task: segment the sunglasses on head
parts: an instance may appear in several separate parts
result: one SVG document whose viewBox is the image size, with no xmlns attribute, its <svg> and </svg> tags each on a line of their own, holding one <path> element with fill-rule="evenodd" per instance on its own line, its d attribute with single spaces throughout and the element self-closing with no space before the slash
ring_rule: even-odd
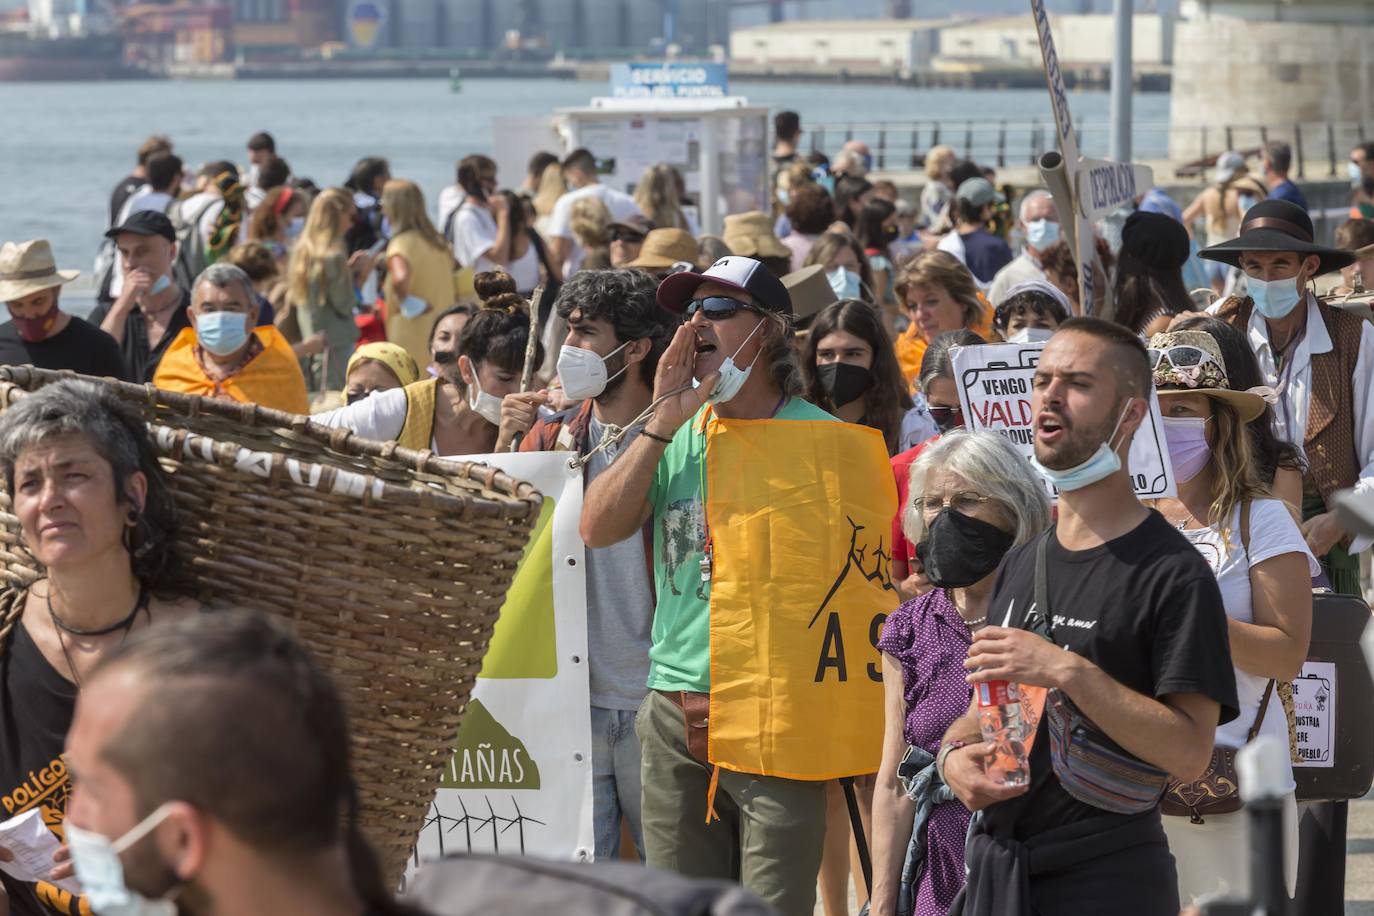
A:
<svg viewBox="0 0 1374 916">
<path fill-rule="evenodd" d="M 715 321 L 729 319 L 742 309 L 753 312 L 758 310 L 750 304 L 732 298 L 721 296 L 710 296 L 689 301 L 685 310 L 686 318 L 691 319 L 698 311 L 702 311 L 708 320 Z"/>
<path fill-rule="evenodd" d="M 953 429 L 964 427 L 962 411 L 961 407 L 944 407 L 928 406 L 928 411 L 941 433 L 946 433 Z"/>
<path fill-rule="evenodd" d="M 1164 349 L 1149 348 L 1147 352 L 1152 369 L 1158 369 L 1162 361 L 1167 361 L 1174 369 L 1186 369 L 1198 367 L 1210 363 L 1224 369 L 1212 354 L 1200 348 L 1189 345 L 1177 345 Z"/>
<path fill-rule="evenodd" d="M 617 228 L 610 231 L 610 240 L 614 242 L 627 242 L 636 243 L 644 241 L 646 234 L 628 229 Z"/>
</svg>

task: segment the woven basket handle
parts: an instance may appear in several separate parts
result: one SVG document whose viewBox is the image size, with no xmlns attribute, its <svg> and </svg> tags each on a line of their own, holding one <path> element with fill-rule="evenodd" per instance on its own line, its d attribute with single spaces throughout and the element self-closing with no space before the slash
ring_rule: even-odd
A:
<svg viewBox="0 0 1374 916">
<path fill-rule="evenodd" d="M 7 652 L 15 626 L 21 618 L 26 605 L 28 590 L 19 588 L 9 588 L 0 593 L 0 656 Z"/>
</svg>

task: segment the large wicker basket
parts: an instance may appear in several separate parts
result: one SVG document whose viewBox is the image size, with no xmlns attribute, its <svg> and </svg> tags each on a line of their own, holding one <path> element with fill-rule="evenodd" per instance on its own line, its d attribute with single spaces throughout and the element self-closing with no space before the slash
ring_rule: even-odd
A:
<svg viewBox="0 0 1374 916">
<path fill-rule="evenodd" d="M 108 386 L 143 411 L 181 511 L 180 550 L 193 571 L 201 601 L 259 608 L 290 619 L 300 637 L 340 685 L 348 707 L 363 824 L 391 880 L 398 880 L 431 804 L 499 611 L 542 499 L 532 486 L 483 465 L 446 460 L 313 425 L 305 418 L 249 405 L 203 399 L 110 380 L 91 380 Z M 40 572 L 22 544 L 8 496 L 0 489 L 0 577 L 24 585 Z M 0 366 L 0 413 L 31 390 L 73 374 Z"/>
</svg>

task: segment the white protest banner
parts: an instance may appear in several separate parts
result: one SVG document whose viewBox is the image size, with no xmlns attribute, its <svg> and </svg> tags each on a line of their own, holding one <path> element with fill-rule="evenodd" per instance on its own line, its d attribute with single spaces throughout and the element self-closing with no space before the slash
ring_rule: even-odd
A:
<svg viewBox="0 0 1374 916">
<path fill-rule="evenodd" d="M 1032 380 L 1045 343 L 1028 344 L 994 344 L 954 348 L 950 351 L 956 384 L 967 430 L 995 430 L 1011 441 L 1028 459 L 1033 456 L 1034 418 L 1031 407 Z M 1152 389 L 1149 414 L 1134 436 L 1128 458 L 1128 466 L 1137 497 L 1141 499 L 1172 497 L 1176 492 L 1174 476 L 1164 436 L 1159 404 Z M 1047 483 L 1052 498 L 1056 495 L 1052 486 Z"/>
<path fill-rule="evenodd" d="M 590 699 L 588 674 L 584 546 L 577 532 L 583 497 L 583 473 L 568 467 L 569 452 L 534 452 L 470 456 L 458 459 L 483 462 L 534 485 L 544 496 L 544 507 L 504 603 L 450 759 L 445 762 L 439 790 L 419 837 L 412 867 L 452 852 L 523 854 L 587 861 L 593 856 Z"/>
<path fill-rule="evenodd" d="M 1336 709 L 1336 664 L 1332 662 L 1306 661 L 1303 666 L 1301 675 L 1293 681 L 1293 701 L 1297 743 L 1293 767 L 1334 767 L 1334 748 Z"/>
</svg>

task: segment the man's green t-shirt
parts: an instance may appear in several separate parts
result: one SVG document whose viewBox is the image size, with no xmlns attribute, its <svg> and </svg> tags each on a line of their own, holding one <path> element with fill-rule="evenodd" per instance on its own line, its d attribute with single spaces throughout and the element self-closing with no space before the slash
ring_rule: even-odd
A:
<svg viewBox="0 0 1374 916">
<path fill-rule="evenodd" d="M 702 582 L 701 563 L 704 555 L 705 415 L 706 407 L 679 429 L 658 464 L 647 498 L 653 507 L 656 608 L 652 627 L 648 688 L 669 691 L 708 692 L 710 687 L 709 610 L 710 582 Z M 836 419 L 831 415 L 800 398 L 790 398 L 774 419 L 810 421 Z M 746 473 L 760 472 L 764 469 L 739 469 Z"/>
</svg>

